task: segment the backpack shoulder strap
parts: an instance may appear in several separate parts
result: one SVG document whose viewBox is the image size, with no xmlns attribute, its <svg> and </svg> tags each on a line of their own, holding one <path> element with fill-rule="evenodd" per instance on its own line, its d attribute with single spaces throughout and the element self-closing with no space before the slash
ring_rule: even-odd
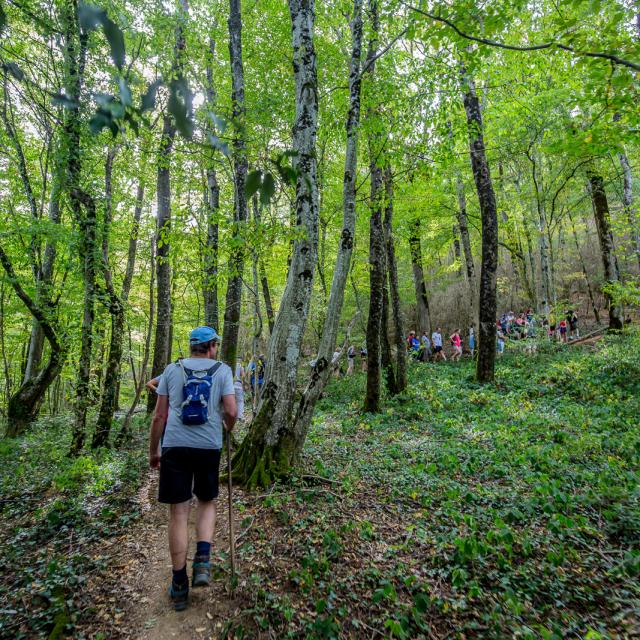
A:
<svg viewBox="0 0 640 640">
<path fill-rule="evenodd" d="M 207 369 L 207 375 L 211 377 L 215 374 L 217 370 L 221 367 L 223 363 L 221 361 L 217 361 L 208 371 Z"/>
</svg>

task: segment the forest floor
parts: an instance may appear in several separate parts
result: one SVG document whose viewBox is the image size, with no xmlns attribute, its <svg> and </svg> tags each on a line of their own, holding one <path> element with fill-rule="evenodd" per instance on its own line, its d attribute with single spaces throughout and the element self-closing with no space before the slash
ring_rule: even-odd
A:
<svg viewBox="0 0 640 640">
<path fill-rule="evenodd" d="M 190 608 L 179 615 L 170 609 L 166 591 L 171 575 L 166 540 L 166 510 L 155 502 L 156 474 L 147 470 L 143 430 L 129 452 L 105 452 L 70 461 L 61 454 L 68 434 L 63 419 L 46 419 L 22 440 L 0 442 L 1 522 L 0 636 L 4 637 L 145 638 L 531 638 L 640 638 L 640 429 L 640 334 L 633 333 L 580 347 L 543 346 L 531 357 L 510 349 L 498 363 L 496 384 L 483 387 L 472 382 L 472 362 L 427 364 L 411 363 L 409 389 L 401 397 L 385 399 L 384 412 L 375 416 L 361 412 L 364 374 L 333 382 L 318 408 L 297 477 L 257 494 L 234 490 L 238 583 L 230 592 L 226 495 L 222 490 L 213 556 L 214 578 L 211 589 L 192 590 Z"/>
</svg>

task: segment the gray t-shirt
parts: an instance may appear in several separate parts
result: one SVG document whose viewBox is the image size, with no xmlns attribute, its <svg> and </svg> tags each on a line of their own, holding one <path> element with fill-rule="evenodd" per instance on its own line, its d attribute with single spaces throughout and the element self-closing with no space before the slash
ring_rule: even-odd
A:
<svg viewBox="0 0 640 640">
<path fill-rule="evenodd" d="M 189 447 L 201 449 L 222 449 L 222 397 L 226 395 L 235 395 L 232 374 L 230 367 L 223 363 L 213 375 L 208 407 L 208 419 L 206 423 L 201 425 L 183 425 L 181 418 L 181 407 L 183 400 L 184 374 L 179 364 L 173 363 L 167 366 L 160 379 L 157 390 L 158 395 L 169 396 L 169 412 L 165 431 L 162 442 L 162 447 Z M 182 360 L 183 367 L 193 370 L 206 370 L 215 365 L 216 361 L 208 358 L 186 358 Z"/>
</svg>

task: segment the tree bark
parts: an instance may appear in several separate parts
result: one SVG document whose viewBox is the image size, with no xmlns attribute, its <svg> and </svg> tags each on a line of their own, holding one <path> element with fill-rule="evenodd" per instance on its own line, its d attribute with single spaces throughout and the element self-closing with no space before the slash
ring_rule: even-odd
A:
<svg viewBox="0 0 640 640">
<path fill-rule="evenodd" d="M 498 225 L 496 200 L 485 150 L 482 115 L 473 80 L 462 66 L 462 83 L 464 94 L 464 104 L 468 128 L 471 166 L 479 201 L 482 227 L 482 255 L 479 296 L 479 336 L 476 376 L 478 381 L 484 383 L 493 381 L 494 377 L 496 349 L 497 279 L 498 253 Z"/>
<path fill-rule="evenodd" d="M 59 338 L 55 327 L 48 317 L 46 311 L 38 306 L 28 295 L 19 282 L 10 260 L 0 245 L 0 262 L 5 271 L 8 280 L 17 295 L 29 310 L 34 319 L 39 323 L 50 346 L 49 358 L 46 366 L 34 377 L 23 383 L 19 389 L 10 397 L 7 409 L 8 424 L 6 433 L 7 437 L 16 437 L 23 433 L 26 429 L 37 417 L 47 389 L 59 374 L 62 368 L 66 354 L 66 348 Z"/>
<path fill-rule="evenodd" d="M 588 176 L 594 209 L 594 214 L 603 264 L 606 285 L 613 286 L 619 282 L 619 274 L 610 222 L 608 204 L 602 176 L 590 172 Z M 605 286 L 603 290 L 609 309 L 609 330 L 620 331 L 623 327 L 623 316 L 621 307 L 615 300 L 609 288 Z"/>
<path fill-rule="evenodd" d="M 233 117 L 236 128 L 233 144 L 234 184 L 234 220 L 232 236 L 235 241 L 229 259 L 229 275 L 225 303 L 224 326 L 224 338 L 221 349 L 221 359 L 234 369 L 236 360 L 243 285 L 244 255 L 244 246 L 240 240 L 247 217 L 247 199 L 245 190 L 248 168 L 244 122 L 246 116 L 243 60 L 242 55 L 242 25 L 240 0 L 230 0 L 230 11 L 228 23 L 230 60 L 232 79 L 232 107 Z"/>
<path fill-rule="evenodd" d="M 431 336 L 431 324 L 429 304 L 424 276 L 421 246 L 421 230 L 420 219 L 416 218 L 410 225 L 409 245 L 412 265 L 412 270 L 417 306 L 417 318 L 420 332 L 427 332 L 427 335 Z"/>
<path fill-rule="evenodd" d="M 401 393 L 407 387 L 407 353 L 405 339 L 405 328 L 401 305 L 393 232 L 393 179 L 390 165 L 387 165 L 384 170 L 383 179 L 385 191 L 385 214 L 383 228 L 386 250 L 387 269 L 396 349 L 396 364 L 394 393 Z"/>
<path fill-rule="evenodd" d="M 204 258 L 204 280 L 203 285 L 204 313 L 205 324 L 219 330 L 218 281 L 219 228 L 218 220 L 220 201 L 220 190 L 217 178 L 213 151 L 210 151 L 206 176 L 207 182 L 206 199 L 207 221 L 207 239 Z M 215 51 L 215 39 L 209 38 L 209 56 L 207 60 L 206 73 L 207 82 L 206 91 L 208 105 L 211 110 L 215 110 L 216 98 L 213 76 L 213 62 Z"/>
<path fill-rule="evenodd" d="M 370 236 L 369 240 L 370 288 L 369 309 L 366 334 L 367 352 L 367 380 L 364 410 L 370 412 L 380 412 L 381 381 L 382 333 L 387 328 L 383 324 L 383 302 L 387 271 L 386 264 L 386 252 L 383 227 L 382 212 L 384 196 L 383 191 L 382 166 L 378 160 L 380 141 L 380 136 L 376 133 L 379 123 L 373 123 L 374 133 L 370 134 L 369 141 L 370 171 Z M 379 37 L 378 0 L 369 0 L 369 11 L 371 22 L 371 33 L 365 67 L 373 80 L 375 76 L 375 66 Z M 379 116 L 379 109 L 371 108 L 367 114 L 367 120 L 372 124 Z"/>
<path fill-rule="evenodd" d="M 623 172 L 623 196 L 622 200 L 624 209 L 627 216 L 627 220 L 629 227 L 629 233 L 632 244 L 632 249 L 635 254 L 640 270 L 640 231 L 633 201 L 633 178 L 630 165 L 627 157 L 624 152 L 619 152 L 619 159 Z"/>
<path fill-rule="evenodd" d="M 315 406 L 323 391 L 331 375 L 332 356 L 335 349 L 338 329 L 344 300 L 344 294 L 351 265 L 356 221 L 356 184 L 361 95 L 361 76 L 360 72 L 362 47 L 362 0 L 354 0 L 353 15 L 350 24 L 352 42 L 351 55 L 349 66 L 349 106 L 346 123 L 346 147 L 343 180 L 343 218 L 342 229 L 325 318 L 316 360 L 310 379 L 297 409 L 294 425 L 298 447 L 301 447 L 311 422 Z"/>
<path fill-rule="evenodd" d="M 318 239 L 318 203 L 316 141 L 318 112 L 317 72 L 313 33 L 315 19 L 314 0 L 288 0 L 292 25 L 293 64 L 296 92 L 296 114 L 292 132 L 295 170 L 297 174 L 295 206 L 296 224 L 300 233 L 296 235 L 290 268 L 280 308 L 269 343 L 264 389 L 255 416 L 248 433 L 233 459 L 233 477 L 250 487 L 269 485 L 275 478 L 287 475 L 301 446 L 290 419 L 295 398 L 297 371 L 301 346 L 307 319 L 317 261 Z"/>
<path fill-rule="evenodd" d="M 386 262 L 384 237 L 382 225 L 382 169 L 373 163 L 370 168 L 371 180 L 370 200 L 371 204 L 370 219 L 369 261 L 370 269 L 370 297 L 366 336 L 367 352 L 367 380 L 364 410 L 370 412 L 380 412 L 381 352 L 381 337 L 386 328 L 383 324 L 383 301 L 386 273 Z"/>
</svg>

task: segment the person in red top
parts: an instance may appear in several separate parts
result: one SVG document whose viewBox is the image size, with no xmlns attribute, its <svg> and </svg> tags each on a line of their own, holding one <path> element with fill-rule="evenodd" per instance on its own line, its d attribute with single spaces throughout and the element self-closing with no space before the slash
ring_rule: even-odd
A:
<svg viewBox="0 0 640 640">
<path fill-rule="evenodd" d="M 450 339 L 454 349 L 454 352 L 452 356 L 452 361 L 459 360 L 462 354 L 462 342 L 459 328 L 450 336 Z"/>
<path fill-rule="evenodd" d="M 566 320 L 562 319 L 559 324 L 560 338 L 560 339 L 563 343 L 567 343 L 567 334 L 568 324 Z"/>
</svg>

